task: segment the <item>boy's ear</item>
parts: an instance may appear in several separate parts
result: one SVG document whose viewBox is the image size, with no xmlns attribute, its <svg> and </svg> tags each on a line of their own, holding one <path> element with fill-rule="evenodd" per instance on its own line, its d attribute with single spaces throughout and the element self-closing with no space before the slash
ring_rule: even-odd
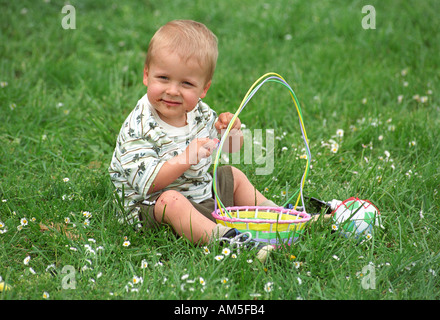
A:
<svg viewBox="0 0 440 320">
<path fill-rule="evenodd" d="M 211 85 L 212 81 L 210 80 L 205 86 L 201 95 L 200 98 L 203 99 L 206 95 Z"/>
<path fill-rule="evenodd" d="M 143 82 L 145 86 L 148 86 L 148 68 L 146 65 L 144 68 L 143 78 Z"/>
</svg>

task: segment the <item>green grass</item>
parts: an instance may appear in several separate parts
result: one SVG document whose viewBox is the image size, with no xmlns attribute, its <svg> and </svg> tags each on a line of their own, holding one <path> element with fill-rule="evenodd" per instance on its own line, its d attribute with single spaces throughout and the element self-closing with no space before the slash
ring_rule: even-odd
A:
<svg viewBox="0 0 440 320">
<path fill-rule="evenodd" d="M 435 15 L 440 9 L 437 1 L 369 1 L 376 8 L 376 30 L 364 30 L 361 25 L 363 1 L 330 1 L 135 1 L 110 3 L 106 1 L 70 1 L 76 8 L 76 30 L 64 30 L 61 26 L 63 1 L 1 1 L 0 26 L 0 122 L 0 221 L 4 224 L 0 238 L 0 277 L 14 288 L 0 294 L 1 299 L 43 299 L 43 292 L 49 292 L 49 299 L 427 299 L 439 299 L 440 229 L 439 223 L 440 135 L 439 80 L 440 22 Z M 321 221 L 310 226 L 304 236 L 291 247 L 278 250 L 265 266 L 247 262 L 253 257 L 245 253 L 219 261 L 213 259 L 222 249 L 212 245 L 208 254 L 165 229 L 149 233 L 137 233 L 129 226 L 119 224 L 114 214 L 113 191 L 107 172 L 117 134 L 123 121 L 145 91 L 142 81 L 143 62 L 149 39 L 159 26 L 175 18 L 190 18 L 206 23 L 219 37 L 220 56 L 213 84 L 205 100 L 218 112 L 235 112 L 248 88 L 259 76 L 271 71 L 280 73 L 293 88 L 300 101 L 311 148 L 313 166 L 305 187 L 305 194 L 327 200 L 356 196 L 374 201 L 382 213 L 385 229 L 377 230 L 372 240 L 360 244 L 331 232 L 331 222 Z M 297 116 L 286 88 L 276 84 L 266 84 L 239 116 L 249 129 L 276 129 L 275 171 L 271 175 L 255 176 L 256 164 L 237 166 L 248 174 L 253 183 L 270 198 L 282 204 L 287 194 L 298 187 L 305 163 L 300 157 L 303 153 Z M 376 277 L 375 289 L 364 289 L 362 269 L 373 263 Z M 65 266 L 74 267 L 75 289 L 62 289 L 70 275 Z M 327 145 L 332 138 L 339 143 L 338 153 L 332 153 Z M 20 230 L 16 229 L 24 216 L 30 222 Z M 90 212 L 89 225 L 84 227 L 84 211 Z M 143 283 L 133 284 L 133 276 L 143 277 Z M 335 137 L 337 128 L 345 130 L 342 138 Z M 271 291 L 264 290 L 267 283 L 273 283 Z M 26 266 L 23 261 L 28 255 L 31 259 Z M 142 261 L 146 261 L 149 267 L 141 268 Z M 206 285 L 198 283 L 201 276 Z"/>
</svg>

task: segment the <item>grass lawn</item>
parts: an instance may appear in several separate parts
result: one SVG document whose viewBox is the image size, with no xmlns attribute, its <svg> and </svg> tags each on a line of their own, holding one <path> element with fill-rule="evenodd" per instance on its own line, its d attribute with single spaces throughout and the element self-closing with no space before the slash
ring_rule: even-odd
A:
<svg viewBox="0 0 440 320">
<path fill-rule="evenodd" d="M 64 1 L 50 0 L 0 1 L 0 278 L 13 288 L 0 293 L 0 300 L 41 299 L 239 299 L 280 300 L 303 299 L 440 299 L 440 195 L 440 129 L 440 37 L 439 2 L 434 0 L 410 1 L 260 1 L 184 1 L 176 0 L 146 1 L 70 1 L 76 12 L 75 29 L 62 29 Z M 267 72 L 278 72 L 292 86 L 300 102 L 311 149 L 312 165 L 303 194 L 326 200 L 356 197 L 371 200 L 381 211 L 385 229 L 376 229 L 373 238 L 361 244 L 332 232 L 332 222 L 322 220 L 310 225 L 295 245 L 277 250 L 264 266 L 250 261 L 253 257 L 245 252 L 216 261 L 222 249 L 215 245 L 206 250 L 174 236 L 168 228 L 148 233 L 135 232 L 131 226 L 118 224 L 112 186 L 107 170 L 121 124 L 147 89 L 142 84 L 143 65 L 149 40 L 157 28 L 170 20 L 179 18 L 202 21 L 218 36 L 220 56 L 213 82 L 205 101 L 218 112 L 235 112 L 248 89 L 256 79 Z M 236 164 L 267 197 L 281 204 L 298 188 L 305 164 L 303 146 L 296 112 L 286 89 L 278 84 L 265 84 L 239 116 L 248 129 L 273 129 L 275 134 L 274 171 L 266 175 L 255 175 L 258 163 Z M 376 13 L 376 29 L 364 29 L 362 7 L 367 4 L 373 5 Z"/>
</svg>

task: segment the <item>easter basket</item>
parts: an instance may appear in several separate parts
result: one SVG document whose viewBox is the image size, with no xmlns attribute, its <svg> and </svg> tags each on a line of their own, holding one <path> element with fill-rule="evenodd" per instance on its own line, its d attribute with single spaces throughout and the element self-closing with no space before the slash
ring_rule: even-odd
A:
<svg viewBox="0 0 440 320">
<path fill-rule="evenodd" d="M 218 223 L 222 224 L 228 227 L 234 228 L 241 232 L 250 232 L 254 240 L 277 244 L 282 241 L 290 244 L 298 239 L 299 235 L 304 231 L 305 223 L 310 220 L 310 215 L 306 213 L 280 207 L 259 207 L 253 206 L 251 207 L 226 207 L 228 214 L 223 214 L 221 209 L 215 210 L 212 214 Z"/>
<path fill-rule="evenodd" d="M 242 232 L 249 232 L 254 240 L 276 244 L 285 243 L 290 244 L 298 239 L 299 236 L 304 232 L 306 223 L 311 219 L 311 215 L 306 212 L 304 204 L 303 189 L 310 164 L 310 151 L 307 137 L 302 119 L 301 110 L 297 99 L 292 89 L 282 77 L 275 73 L 268 73 L 258 79 L 250 88 L 237 111 L 234 115 L 223 135 L 217 147 L 217 152 L 214 163 L 213 178 L 213 186 L 215 201 L 215 210 L 211 213 L 217 222 L 228 227 L 234 228 Z M 275 82 L 283 85 L 288 88 L 299 117 L 300 126 L 307 153 L 307 162 L 300 186 L 297 192 L 292 195 L 282 207 L 267 207 L 243 206 L 225 207 L 218 196 L 217 191 L 217 172 L 221 151 L 224 143 L 235 120 L 246 105 L 263 84 L 269 82 Z M 283 208 L 298 194 L 296 202 L 292 209 Z M 296 210 L 300 199 L 303 202 L 302 211 Z"/>
</svg>

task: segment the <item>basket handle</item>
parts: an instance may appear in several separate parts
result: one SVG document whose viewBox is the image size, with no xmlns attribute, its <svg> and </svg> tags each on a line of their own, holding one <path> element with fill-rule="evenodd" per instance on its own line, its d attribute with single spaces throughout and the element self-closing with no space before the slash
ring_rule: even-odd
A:
<svg viewBox="0 0 440 320">
<path fill-rule="evenodd" d="M 311 155 L 307 136 L 302 117 L 302 114 L 299 102 L 293 90 L 281 75 L 273 72 L 270 72 L 265 74 L 255 81 L 253 85 L 249 89 L 225 131 L 218 145 L 216 156 L 214 161 L 213 180 L 213 187 L 215 199 L 215 210 L 220 209 L 221 215 L 225 213 L 230 217 L 230 215 L 221 201 L 217 193 L 217 170 L 222 149 L 226 139 L 228 136 L 233 124 L 243 109 L 261 87 L 261 86 L 267 82 L 275 82 L 283 85 L 288 88 L 299 117 L 299 122 L 303 139 L 307 153 L 307 162 L 304 173 L 302 177 L 300 187 L 286 202 L 283 207 L 289 203 L 294 196 L 299 193 L 298 197 L 295 204 L 294 209 L 295 210 L 301 198 L 301 200 L 304 207 L 303 189 L 309 169 L 311 160 Z M 221 211 L 223 207 L 224 212 Z"/>
</svg>

